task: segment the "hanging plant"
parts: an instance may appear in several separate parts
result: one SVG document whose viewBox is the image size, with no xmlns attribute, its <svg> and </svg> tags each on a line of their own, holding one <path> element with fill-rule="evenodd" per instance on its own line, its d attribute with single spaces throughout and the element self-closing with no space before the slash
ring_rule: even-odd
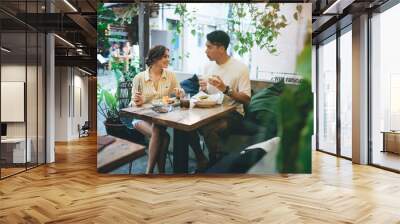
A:
<svg viewBox="0 0 400 224">
<path fill-rule="evenodd" d="M 120 13 L 116 15 L 119 20 L 119 23 L 122 25 L 128 25 L 132 23 L 134 16 L 135 18 L 138 14 L 139 13 L 138 4 L 129 4 L 128 7 L 124 7 Z"/>
<path fill-rule="evenodd" d="M 197 11 L 196 9 L 189 11 L 186 3 L 177 3 L 175 7 L 174 14 L 178 16 L 179 16 L 179 20 L 176 21 L 176 25 L 174 27 L 170 27 L 170 29 L 180 35 L 182 34 L 184 27 L 185 27 L 191 30 L 190 31 L 191 35 L 195 36 L 197 32 L 200 28 L 199 29 L 199 24 L 197 24 L 197 19 L 195 15 Z M 181 60 L 185 57 L 187 58 L 191 57 L 189 52 L 186 52 L 182 55 L 178 56 L 178 59 Z M 177 41 L 175 37 L 173 37 L 171 41 L 173 45 Z"/>
<path fill-rule="evenodd" d="M 288 25 L 288 21 L 285 15 L 281 14 L 280 11 L 281 4 L 277 3 L 266 3 L 263 8 L 259 7 L 254 4 L 238 3 L 230 4 L 231 11 L 231 15 L 228 21 L 228 28 L 234 39 L 234 44 L 233 48 L 238 54 L 242 56 L 247 53 L 256 45 L 261 49 L 265 49 L 271 54 L 277 54 L 278 50 L 275 43 L 282 29 Z M 301 14 L 302 8 L 301 4 L 296 6 L 296 11 L 293 15 L 293 18 L 297 21 Z M 245 21 L 251 21 L 249 24 L 245 23 Z"/>
<path fill-rule="evenodd" d="M 190 32 L 192 35 L 196 35 L 196 30 L 197 28 L 196 23 L 196 19 L 195 15 L 197 11 L 198 10 L 194 9 L 191 11 L 188 10 L 187 5 L 186 3 L 177 3 L 175 9 L 174 14 L 179 16 L 179 21 L 178 19 L 175 31 L 179 34 L 181 34 L 183 30 L 185 23 L 190 30 Z"/>
<path fill-rule="evenodd" d="M 116 23 L 116 18 L 114 13 L 111 9 L 104 6 L 104 3 L 98 3 L 97 8 L 97 45 L 100 50 L 108 49 L 110 46 L 108 39 L 108 28 L 110 24 L 112 24 Z"/>
<path fill-rule="evenodd" d="M 117 83 L 116 91 L 115 94 L 108 93 L 103 91 L 103 95 L 99 95 L 98 99 L 106 99 L 103 104 L 101 100 L 99 101 L 100 108 L 98 109 L 104 110 L 103 106 L 110 109 L 104 114 L 106 118 L 112 117 L 108 120 L 116 121 L 118 114 L 120 108 L 125 107 L 129 104 L 131 95 L 130 91 L 121 90 L 121 86 L 128 86 L 134 76 L 140 72 L 139 65 L 139 57 L 134 57 L 132 62 L 127 65 L 126 62 L 117 57 L 111 57 L 110 68 Z M 97 30 L 98 28 L 98 47 L 101 52 L 110 48 L 110 39 L 124 39 L 126 37 L 115 32 L 111 33 L 109 29 L 114 26 L 117 27 L 123 27 L 132 23 L 134 17 L 138 15 L 138 4 L 128 4 L 122 7 L 116 7 L 112 9 L 104 6 L 104 3 L 99 3 L 97 15 L 98 21 Z M 111 100 L 117 101 L 117 105 Z"/>
</svg>

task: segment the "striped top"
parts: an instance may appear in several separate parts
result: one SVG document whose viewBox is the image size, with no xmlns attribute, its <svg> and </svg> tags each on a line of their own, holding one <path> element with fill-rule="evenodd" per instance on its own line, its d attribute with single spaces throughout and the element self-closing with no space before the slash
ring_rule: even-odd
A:
<svg viewBox="0 0 400 224">
<path fill-rule="evenodd" d="M 149 72 L 149 68 L 144 71 L 139 73 L 135 76 L 133 80 L 132 95 L 132 102 L 136 92 L 141 92 L 144 97 L 144 103 L 148 103 L 155 99 L 160 99 L 164 96 L 168 96 L 171 94 L 175 93 L 174 88 L 180 88 L 180 84 L 176 79 L 176 75 L 172 72 L 164 69 L 161 77 L 158 83 L 158 88 L 155 87 L 154 83 L 151 79 Z"/>
</svg>

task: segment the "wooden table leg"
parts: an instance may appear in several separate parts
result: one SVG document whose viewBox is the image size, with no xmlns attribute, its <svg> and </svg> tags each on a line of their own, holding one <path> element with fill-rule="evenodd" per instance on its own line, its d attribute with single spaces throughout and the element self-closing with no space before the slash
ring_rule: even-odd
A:
<svg viewBox="0 0 400 224">
<path fill-rule="evenodd" d="M 188 147 L 189 143 L 188 140 L 188 136 L 186 132 L 175 129 L 174 128 L 173 145 L 173 167 L 174 173 L 188 173 Z"/>
</svg>

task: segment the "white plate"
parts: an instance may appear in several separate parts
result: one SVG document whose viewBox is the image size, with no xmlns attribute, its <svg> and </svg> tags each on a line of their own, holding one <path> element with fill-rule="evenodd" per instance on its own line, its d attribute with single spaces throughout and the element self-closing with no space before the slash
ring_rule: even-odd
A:
<svg viewBox="0 0 400 224">
<path fill-rule="evenodd" d="M 193 103 L 198 107 L 205 108 L 206 108 L 215 106 L 217 103 L 216 101 L 208 100 L 200 100 Z"/>
</svg>

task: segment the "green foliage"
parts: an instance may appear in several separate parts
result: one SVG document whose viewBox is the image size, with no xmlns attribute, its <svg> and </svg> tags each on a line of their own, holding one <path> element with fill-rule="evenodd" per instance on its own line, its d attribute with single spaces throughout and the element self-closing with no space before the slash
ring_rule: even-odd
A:
<svg viewBox="0 0 400 224">
<path fill-rule="evenodd" d="M 286 88 L 280 98 L 280 102 L 278 104 L 278 135 L 281 139 L 277 159 L 277 167 L 280 173 L 307 173 L 311 172 L 311 146 L 312 124 L 313 97 L 311 91 L 311 84 L 308 80 L 304 80 L 297 88 Z"/>
<path fill-rule="evenodd" d="M 98 88 L 97 95 L 99 112 L 105 117 L 107 122 L 116 123 L 120 123 L 119 114 L 119 110 L 122 105 L 120 97 L 121 93 L 120 86 L 121 82 L 128 82 L 132 81 L 135 75 L 140 72 L 139 58 L 133 59 L 132 63 L 127 65 L 125 61 L 112 57 L 111 60 L 111 70 L 117 82 L 117 88 L 115 94 L 103 89 L 99 85 Z M 98 36 L 98 47 L 100 52 L 110 48 L 109 38 L 118 39 L 123 39 L 126 37 L 116 34 L 110 35 L 108 30 L 110 26 L 115 25 L 115 26 L 128 25 L 132 23 L 134 17 L 138 15 L 138 4 L 129 4 L 127 7 L 119 9 L 117 14 L 111 9 L 104 6 L 104 3 L 99 3 L 97 10 L 98 26 L 97 24 Z M 131 94 L 129 91 L 128 98 L 130 98 Z"/>
<path fill-rule="evenodd" d="M 308 114 L 307 121 L 304 128 L 301 131 L 300 141 L 299 146 L 299 151 L 298 158 L 296 164 L 297 169 L 300 170 L 305 173 L 311 173 L 312 165 L 312 157 L 311 153 L 312 147 L 312 142 L 311 138 L 313 134 L 313 114 L 314 113 L 310 112 Z"/>
<path fill-rule="evenodd" d="M 279 171 L 283 173 L 311 173 L 311 139 L 313 131 L 313 96 L 311 90 L 311 32 L 309 32 L 306 38 L 306 42 L 302 52 L 297 57 L 296 72 L 305 78 L 297 88 L 285 88 L 284 92 L 280 98 L 279 108 L 278 131 L 278 135 L 281 139 L 279 150 L 277 157 L 277 166 Z"/>
<path fill-rule="evenodd" d="M 195 36 L 196 35 L 200 25 L 196 23 L 196 19 L 197 19 L 195 16 L 196 10 L 189 11 L 186 3 L 177 3 L 175 7 L 174 14 L 178 16 L 179 16 L 179 20 L 177 20 L 175 25 L 173 26 L 168 26 L 169 30 L 174 31 L 177 35 L 181 35 L 183 30 L 185 26 L 190 30 L 191 35 Z M 177 59 L 182 61 L 184 57 L 189 58 L 191 53 L 185 52 L 184 55 L 180 55 Z M 177 40 L 176 41 L 176 37 L 172 37 L 171 44 L 175 44 Z"/>
<path fill-rule="evenodd" d="M 114 73 L 114 75 L 117 81 L 120 81 L 123 76 L 123 72 L 122 72 L 124 68 L 124 63 L 120 61 L 113 61 L 111 64 L 111 69 Z"/>
<path fill-rule="evenodd" d="M 110 46 L 108 39 L 108 35 L 107 31 L 108 27 L 109 24 L 113 24 L 116 22 L 116 18 L 112 10 L 104 6 L 104 3 L 98 3 L 97 8 L 97 45 L 99 49 L 108 49 Z"/>
<path fill-rule="evenodd" d="M 129 81 L 133 80 L 133 79 L 140 71 L 140 61 L 138 57 L 135 57 L 132 62 L 130 66 L 129 64 L 128 71 L 122 74 L 124 74 L 124 79 L 125 81 Z"/>
<path fill-rule="evenodd" d="M 197 26 L 196 21 L 196 17 L 194 16 L 196 12 L 196 10 L 189 11 L 186 3 L 177 3 L 175 9 L 174 14 L 179 16 L 180 19 L 178 20 L 176 25 L 175 30 L 178 34 L 181 34 L 183 30 L 185 24 L 187 24 L 189 28 L 192 35 L 196 35 Z"/>
<path fill-rule="evenodd" d="M 180 18 L 180 20 L 178 20 L 175 28 L 177 33 L 180 34 L 181 34 L 184 26 L 185 20 L 185 14 L 187 14 L 187 8 L 186 3 L 179 3 L 181 4 L 177 4 L 175 8 L 174 14 L 178 15 Z"/>
<path fill-rule="evenodd" d="M 129 4 L 128 7 L 124 8 L 123 12 L 117 16 L 121 25 L 127 24 L 131 24 L 133 20 L 133 18 L 137 16 L 139 12 L 138 5 L 136 4 Z"/>
<path fill-rule="evenodd" d="M 98 3 L 97 8 L 97 43 L 98 49 L 103 50 L 110 48 L 109 38 L 113 38 L 118 39 L 122 39 L 125 37 L 118 35 L 110 35 L 108 30 L 110 25 L 128 25 L 132 23 L 134 17 L 138 15 L 138 4 L 129 4 L 128 7 L 124 8 L 120 14 L 116 14 L 114 11 L 109 8 L 104 6 L 104 3 Z"/>
<path fill-rule="evenodd" d="M 115 97 L 119 102 L 120 109 L 121 107 L 125 107 L 130 103 L 124 101 L 124 103 L 121 102 L 121 83 L 124 82 L 131 82 L 135 76 L 136 75 L 140 72 L 139 62 L 138 58 L 134 59 L 134 60 L 132 64 L 128 65 L 128 69 L 127 71 L 125 70 L 126 66 L 125 62 L 117 61 L 113 61 L 111 64 L 111 71 L 112 71 L 117 82 L 117 88 Z M 128 96 L 123 97 L 125 98 L 131 98 L 131 91 L 128 91 Z"/>
<path fill-rule="evenodd" d="M 112 94 L 111 92 L 104 89 L 99 85 L 97 85 L 97 103 L 98 111 L 101 115 L 105 117 L 107 123 L 119 123 L 120 121 L 119 116 L 119 112 L 118 107 L 119 109 L 119 103 L 117 99 L 117 94 Z"/>
<path fill-rule="evenodd" d="M 229 33 L 233 35 L 233 50 L 242 56 L 247 53 L 256 45 L 261 49 L 265 49 L 271 54 L 277 54 L 278 50 L 275 43 L 282 29 L 286 28 L 288 24 L 286 16 L 280 13 L 281 4 L 277 3 L 265 3 L 264 8 L 259 8 L 256 4 L 240 3 L 229 3 L 230 11 L 227 25 Z M 185 23 L 189 29 L 191 34 L 194 35 L 201 30 L 200 25 L 196 23 L 195 10 L 189 11 L 186 3 L 178 3 L 176 5 L 174 13 L 179 16 L 176 26 L 169 28 L 173 31 L 180 35 L 182 33 Z M 297 21 L 298 19 L 299 21 L 302 10 L 302 5 L 300 4 L 296 6 L 296 10 L 292 17 Z M 176 42 L 175 38 L 172 39 L 172 45 Z M 250 25 L 244 22 L 250 20 Z"/>
<path fill-rule="evenodd" d="M 233 48 L 238 54 L 242 56 L 250 51 L 255 44 L 261 49 L 265 49 L 271 54 L 277 54 L 278 50 L 275 43 L 280 33 L 280 31 L 288 25 L 287 19 L 284 15 L 280 14 L 280 3 L 266 3 L 263 9 L 258 8 L 257 5 L 245 3 L 233 3 L 230 5 L 231 9 L 231 15 L 228 21 L 228 29 L 235 39 Z M 302 10 L 302 6 L 297 4 L 296 11 L 293 16 L 295 20 L 298 20 Z M 245 24 L 246 19 L 250 19 L 251 23 L 249 24 Z"/>
<path fill-rule="evenodd" d="M 312 73 L 311 62 L 310 60 L 312 56 L 311 30 L 307 35 L 305 42 L 305 44 L 302 52 L 298 55 L 296 63 L 296 71 L 299 75 L 303 76 L 304 79 L 311 81 L 311 71 Z M 310 26 L 309 29 L 311 29 Z"/>
</svg>

